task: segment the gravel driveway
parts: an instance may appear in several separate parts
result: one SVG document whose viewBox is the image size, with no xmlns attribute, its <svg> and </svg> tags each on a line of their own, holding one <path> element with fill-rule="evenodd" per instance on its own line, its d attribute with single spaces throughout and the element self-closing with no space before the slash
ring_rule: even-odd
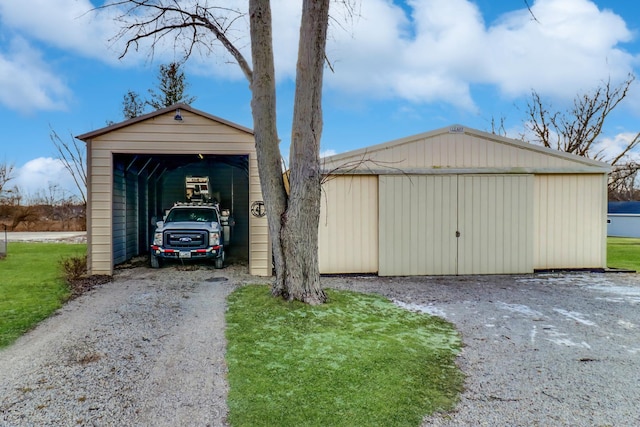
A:
<svg viewBox="0 0 640 427">
<path fill-rule="evenodd" d="M 323 277 L 324 286 L 380 293 L 409 309 L 440 315 L 456 324 L 466 345 L 458 362 L 467 376 L 466 389 L 455 412 L 425 419 L 423 426 L 640 426 L 640 282 L 635 274 L 560 274 L 546 275 L 420 278 Z M 225 297 L 237 286 L 260 280 L 247 275 L 243 266 L 217 270 L 201 267 L 193 270 L 133 268 L 116 271 L 115 280 L 76 299 L 9 348 L 0 352 L 0 426 L 80 425 L 225 426 L 227 385 L 226 380 L 224 328 Z"/>
</svg>

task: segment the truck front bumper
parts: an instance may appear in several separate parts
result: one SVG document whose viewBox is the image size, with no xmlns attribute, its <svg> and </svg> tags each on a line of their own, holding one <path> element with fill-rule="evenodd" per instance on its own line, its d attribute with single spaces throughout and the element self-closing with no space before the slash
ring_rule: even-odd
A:
<svg viewBox="0 0 640 427">
<path fill-rule="evenodd" d="M 166 249 L 162 247 L 154 245 L 151 245 L 151 252 L 154 256 L 165 259 L 171 259 L 175 260 L 180 259 L 213 259 L 222 256 L 223 246 L 215 246 L 202 249 Z"/>
</svg>

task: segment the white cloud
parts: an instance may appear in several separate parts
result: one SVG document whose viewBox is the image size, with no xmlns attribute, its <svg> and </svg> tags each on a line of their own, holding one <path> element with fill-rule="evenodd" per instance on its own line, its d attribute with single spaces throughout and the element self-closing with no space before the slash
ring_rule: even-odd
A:
<svg viewBox="0 0 640 427">
<path fill-rule="evenodd" d="M 96 14 L 91 11 L 94 7 L 89 0 L 58 0 L 54 2 L 47 0 L 31 0 L 20 2 L 8 0 L 0 0 L 0 15 L 4 26 L 29 35 L 29 37 L 45 42 L 60 49 L 70 50 L 81 53 L 89 57 L 99 57 L 106 59 L 104 54 L 107 48 L 107 34 L 114 35 L 115 24 L 112 13 L 108 17 L 106 13 Z"/>
<path fill-rule="evenodd" d="M 40 194 L 47 194 L 50 185 L 56 185 L 66 198 L 71 195 L 77 195 L 78 191 L 73 179 L 60 160 L 49 157 L 39 157 L 28 162 L 16 170 L 16 175 L 15 180 L 10 183 L 18 186 L 22 195 L 27 199 L 33 198 Z"/>
<path fill-rule="evenodd" d="M 10 108 L 26 113 L 34 109 L 47 110 L 59 110 L 64 109 L 65 101 L 70 95 L 70 90 L 66 85 L 45 62 L 38 51 L 34 49 L 22 38 L 16 38 L 10 44 L 8 50 L 4 52 L 0 50 L 0 103 Z"/>
<path fill-rule="evenodd" d="M 332 21 L 326 53 L 335 70 L 326 72 L 327 86 L 348 94 L 381 99 L 397 98 L 422 103 L 441 101 L 471 111 L 476 108 L 473 92 L 474 85 L 494 87 L 497 93 L 508 98 L 516 98 L 534 89 L 541 94 L 567 99 L 610 77 L 614 82 L 624 77 L 638 60 L 620 45 L 633 39 L 633 35 L 622 18 L 609 10 L 600 10 L 592 0 L 536 0 L 531 3 L 531 13 L 521 1 L 512 3 L 517 9 L 500 17 L 494 22 L 486 23 L 476 3 L 471 0 L 405 0 L 404 4 L 387 0 L 367 0 L 358 3 L 354 15 L 350 15 L 339 2 L 332 3 Z M 116 57 L 122 52 L 124 39 L 112 44 L 121 24 L 115 19 L 119 12 L 114 7 L 92 12 L 93 5 L 90 0 L 32 0 L 28 2 L 0 1 L 0 18 L 5 32 L 10 29 L 47 45 L 113 64 L 120 64 Z M 279 81 L 295 78 L 301 3 L 288 0 L 273 0 L 273 11 L 276 70 Z M 61 102 L 59 92 L 65 85 L 54 77 L 54 73 L 42 62 L 32 62 L 21 85 L 28 89 L 31 81 L 45 81 L 34 88 L 45 88 L 41 101 L 34 93 L 24 101 L 40 108 Z M 193 72 L 235 79 L 242 78 L 239 69 L 220 48 L 212 52 L 194 56 L 189 65 Z M 248 24 L 245 16 L 232 22 L 230 35 L 249 60 Z M 174 60 L 173 40 L 166 39 L 157 47 L 155 60 L 160 61 Z M 20 64 L 16 58 L 0 50 L 0 72 L 19 69 Z M 143 43 L 138 54 L 127 55 L 126 64 L 148 60 L 148 46 Z M 220 5 L 239 8 L 236 0 L 221 0 Z M 6 83 L 0 82 L 0 93 L 5 92 Z"/>
<path fill-rule="evenodd" d="M 610 77 L 615 81 L 625 77 L 628 72 L 632 70 L 633 56 L 617 47 L 619 43 L 629 41 L 632 35 L 621 18 L 609 11 L 600 11 L 595 4 L 587 0 L 537 0 L 530 9 L 536 19 L 535 21 L 527 9 L 507 15 L 496 25 L 488 29 L 486 40 L 490 48 L 486 80 L 499 86 L 502 91 L 513 96 L 528 92 L 532 87 L 540 93 L 572 98 L 577 92 L 589 89 L 599 82 Z"/>
<path fill-rule="evenodd" d="M 494 23 L 486 25 L 476 5 L 469 0 L 409 0 L 410 15 L 394 3 L 383 0 L 370 0 L 362 3 L 362 17 L 354 23 L 352 35 L 336 30 L 328 48 L 329 57 L 335 60 L 336 74 L 328 74 L 329 85 L 347 92 L 359 92 L 371 96 L 396 97 L 417 102 L 444 101 L 473 111 L 472 84 L 493 85 L 499 93 L 512 98 L 527 94 L 532 88 L 540 93 L 572 98 L 577 92 L 586 90 L 609 77 L 615 82 L 632 70 L 635 58 L 618 46 L 632 39 L 632 35 L 622 18 L 607 10 L 601 10 L 590 0 L 536 0 L 530 7 L 537 21 L 525 7 L 503 16 Z"/>
<path fill-rule="evenodd" d="M 109 40 L 117 33 L 118 25 L 115 19 L 117 10 L 108 8 L 96 13 L 94 5 L 88 0 L 29 0 L 28 2 L 8 1 L 0 2 L 0 16 L 3 26 L 25 34 L 32 38 L 46 43 L 51 46 L 64 50 L 70 50 L 88 57 L 95 58 L 109 62 L 118 61 L 115 51 L 111 50 Z"/>
<path fill-rule="evenodd" d="M 607 137 L 599 140 L 597 146 L 594 151 L 601 152 L 603 162 L 604 161 L 611 161 L 629 146 L 629 144 L 633 141 L 637 134 L 635 133 L 625 132 L 617 134 L 612 137 Z M 640 162 L 640 154 L 636 148 L 626 155 L 626 160 L 631 160 L 636 162 Z"/>
</svg>

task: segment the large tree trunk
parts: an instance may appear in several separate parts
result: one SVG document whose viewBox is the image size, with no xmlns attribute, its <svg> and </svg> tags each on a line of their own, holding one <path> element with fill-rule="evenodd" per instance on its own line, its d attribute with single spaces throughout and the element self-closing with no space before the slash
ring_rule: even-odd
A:
<svg viewBox="0 0 640 427">
<path fill-rule="evenodd" d="M 262 191 L 265 202 L 269 231 L 272 241 L 273 256 L 275 265 L 276 277 L 273 288 L 275 294 L 284 294 L 284 273 L 286 268 L 280 239 L 281 231 L 281 219 L 287 207 L 287 198 L 282 177 L 281 157 L 276 122 L 276 96 L 275 75 L 272 42 L 272 20 L 269 0 L 250 0 L 249 9 L 253 71 L 251 81 L 252 100 L 251 104 L 254 124 L 257 158 Z"/>
<path fill-rule="evenodd" d="M 249 8 L 251 31 L 253 66 L 251 84 L 255 139 L 263 194 L 265 199 L 276 272 L 272 293 L 290 300 L 297 300 L 312 304 L 318 304 L 326 301 L 326 296 L 320 285 L 318 262 L 318 230 L 321 190 L 321 177 L 319 151 L 322 128 L 321 97 L 326 38 L 328 23 L 329 0 L 304 0 L 303 6 L 298 59 L 290 160 L 291 167 L 290 186 L 290 195 L 287 200 L 282 178 L 281 161 L 276 124 L 275 77 L 272 46 L 270 0 L 251 0 Z"/>
<path fill-rule="evenodd" d="M 303 301 L 312 304 L 318 304 L 326 301 L 326 296 L 320 285 L 318 261 L 318 229 L 321 194 L 321 177 L 319 153 L 323 122 L 322 117 L 322 86 L 326 39 L 329 13 L 329 0 L 303 0 L 303 6 L 298 56 L 290 162 L 291 170 L 289 204 L 282 223 L 281 237 L 286 264 L 284 283 L 288 299 Z"/>
</svg>

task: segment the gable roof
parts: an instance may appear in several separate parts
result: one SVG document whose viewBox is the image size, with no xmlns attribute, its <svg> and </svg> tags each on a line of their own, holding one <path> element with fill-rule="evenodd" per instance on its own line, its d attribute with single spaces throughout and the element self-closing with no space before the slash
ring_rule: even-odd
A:
<svg viewBox="0 0 640 427">
<path fill-rule="evenodd" d="M 253 135 L 253 130 L 232 122 L 210 114 L 194 108 L 187 104 L 179 103 L 159 110 L 117 123 L 89 132 L 76 136 L 76 138 L 85 142 L 89 140 L 114 131 L 166 114 L 170 112 L 174 112 L 178 110 L 185 111 L 195 114 L 219 123 Z"/>
<path fill-rule="evenodd" d="M 544 147 L 458 125 L 451 126 L 324 158 L 323 172 L 327 174 L 349 174 L 448 173 L 470 173 L 474 172 L 497 173 L 608 173 L 610 166 L 606 163 Z"/>
</svg>

